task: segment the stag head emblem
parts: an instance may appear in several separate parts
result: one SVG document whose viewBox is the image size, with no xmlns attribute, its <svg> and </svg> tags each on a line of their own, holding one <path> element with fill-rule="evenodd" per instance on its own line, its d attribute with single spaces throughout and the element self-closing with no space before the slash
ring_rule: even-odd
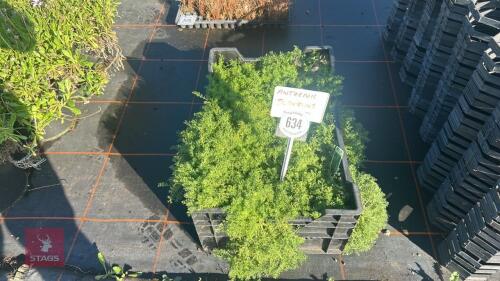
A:
<svg viewBox="0 0 500 281">
<path fill-rule="evenodd" d="M 49 236 L 47 235 L 45 235 L 45 239 L 41 239 L 38 234 L 37 236 L 38 240 L 43 244 L 40 247 L 41 252 L 47 253 L 53 246 L 52 247 L 52 242 Z"/>
</svg>

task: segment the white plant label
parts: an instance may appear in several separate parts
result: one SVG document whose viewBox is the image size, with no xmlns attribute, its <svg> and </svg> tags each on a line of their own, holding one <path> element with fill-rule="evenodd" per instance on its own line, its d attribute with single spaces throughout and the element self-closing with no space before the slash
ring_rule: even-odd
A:
<svg viewBox="0 0 500 281">
<path fill-rule="evenodd" d="M 280 118 L 279 129 L 282 134 L 288 138 L 287 146 L 283 162 L 280 176 L 280 180 L 284 181 L 287 172 L 293 145 L 295 139 L 302 137 L 306 134 L 310 126 L 310 122 L 321 123 L 329 101 L 329 94 L 324 92 L 313 91 L 301 89 L 277 86 L 274 92 L 271 111 L 271 116 Z"/>
<path fill-rule="evenodd" d="M 178 18 L 176 24 L 181 25 L 194 25 L 196 21 L 197 17 L 197 15 L 189 15 L 181 14 Z"/>
<path fill-rule="evenodd" d="M 310 122 L 304 118 L 302 114 L 294 113 L 286 114 L 281 117 L 279 125 L 279 128 L 284 135 L 289 138 L 298 138 L 306 134 L 309 128 Z"/>
<path fill-rule="evenodd" d="M 271 116 L 280 118 L 286 114 L 295 113 L 302 114 L 309 122 L 321 123 L 328 104 L 330 94 L 323 92 L 278 86 L 275 89 L 273 97 L 271 112 Z"/>
</svg>

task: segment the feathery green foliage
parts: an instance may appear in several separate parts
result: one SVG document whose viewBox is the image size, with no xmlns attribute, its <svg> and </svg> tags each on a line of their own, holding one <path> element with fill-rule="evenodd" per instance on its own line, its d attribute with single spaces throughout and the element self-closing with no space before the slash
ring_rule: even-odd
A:
<svg viewBox="0 0 500 281">
<path fill-rule="evenodd" d="M 306 257 L 298 248 L 304 242 L 287 222 L 300 216 L 319 217 L 325 208 L 344 208 L 348 197 L 339 174 L 333 174 L 332 167 L 336 148 L 332 107 L 328 110 L 323 123 L 311 125 L 307 142 L 296 142 L 294 148 L 286 180 L 280 183 L 279 176 L 286 140 L 273 135 L 278 121 L 269 116 L 273 92 L 276 86 L 286 86 L 330 92 L 332 103 L 341 92 L 341 78 L 331 74 L 327 61 L 318 54 L 305 54 L 296 48 L 293 52 L 266 55 L 259 63 L 242 63 L 235 60 L 225 64 L 222 60 L 214 66 L 214 73 L 210 76 L 203 107 L 187 125 L 186 129 L 180 134 L 181 139 L 174 165 L 174 171 L 171 183 L 171 199 L 184 202 L 190 212 L 210 208 L 223 208 L 227 215 L 222 228 L 230 238 L 227 247 L 217 250 L 216 254 L 227 260 L 231 268 L 230 277 L 244 280 L 266 277 L 277 277 L 284 271 L 297 267 Z M 347 149 L 347 154 L 363 153 L 363 133 L 357 132 L 359 128 L 352 117 L 346 116 L 345 121 L 348 130 L 356 132 L 352 138 L 347 137 L 345 141 L 361 147 Z"/>
<path fill-rule="evenodd" d="M 344 249 L 345 254 L 359 253 L 367 251 L 372 248 L 381 230 L 386 226 L 388 219 L 387 209 L 388 203 L 383 192 L 378 185 L 374 177 L 360 170 L 360 166 L 364 158 L 365 144 L 368 140 L 368 134 L 361 125 L 355 120 L 353 112 L 349 110 L 343 110 L 342 118 L 343 120 L 344 140 L 346 144 L 346 151 L 349 162 L 353 180 L 359 187 L 363 210 L 357 224 Z"/>
<path fill-rule="evenodd" d="M 107 70 L 109 66 L 121 66 L 121 54 L 112 28 L 118 0 L 44 0 L 40 6 L 32 6 L 32 1 L 20 0 L 0 0 L 0 145 L 8 140 L 32 148 L 36 146 L 36 141 L 43 139 L 45 129 L 52 121 L 70 118 L 81 113 L 74 103 L 79 100 L 84 100 L 93 95 L 101 93 L 108 78 Z"/>
<path fill-rule="evenodd" d="M 348 254 L 365 252 L 372 248 L 380 232 L 387 224 L 388 217 L 386 209 L 388 205 L 384 194 L 378 185 L 374 177 L 361 171 L 357 171 L 356 168 L 350 168 L 353 173 L 353 178 L 360 190 L 363 211 L 359 218 L 358 222 L 344 249 L 344 253 Z"/>
</svg>

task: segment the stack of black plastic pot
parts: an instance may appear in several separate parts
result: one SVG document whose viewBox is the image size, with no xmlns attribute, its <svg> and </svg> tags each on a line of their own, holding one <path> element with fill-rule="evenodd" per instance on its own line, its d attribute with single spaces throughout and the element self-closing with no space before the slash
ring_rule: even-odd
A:
<svg viewBox="0 0 500 281">
<path fill-rule="evenodd" d="M 490 41 L 489 48 L 484 52 L 481 60 L 466 87 L 463 94 L 459 99 L 426 155 L 423 164 L 417 169 L 417 176 L 421 185 L 430 190 L 434 191 L 438 189 L 452 170 L 462 157 L 464 153 L 477 138 L 479 132 L 485 123 L 490 117 L 495 116 L 496 109 L 499 105 L 500 95 L 500 48 L 497 36 Z"/>
<path fill-rule="evenodd" d="M 427 110 L 437 85 L 443 73 L 454 46 L 457 40 L 457 36 L 469 11 L 469 6 L 470 0 L 444 0 L 436 22 L 436 27 L 433 33 L 430 43 L 423 60 L 421 68 L 411 95 L 409 105 L 410 111 L 423 116 Z"/>
<path fill-rule="evenodd" d="M 464 277 L 470 276 L 469 280 L 486 280 L 489 275 L 500 269 L 500 229 L 498 208 L 488 210 L 494 199 L 498 207 L 498 194 L 491 190 L 497 190 L 500 178 L 500 35 L 492 38 L 472 76 L 426 156 L 424 162 L 417 171 L 418 179 L 423 186 L 436 192 L 427 207 L 429 221 L 449 235 L 439 246 L 438 251 L 441 262 L 452 270 L 457 271 Z"/>
<path fill-rule="evenodd" d="M 399 28 L 397 25 L 398 21 L 393 21 L 393 25 L 389 26 L 386 31 L 387 37 L 394 38 L 393 45 L 392 49 L 390 53 L 393 58 L 399 60 L 404 58 L 409 47 L 412 41 L 417 28 L 425 6 L 425 1 L 419 0 L 409 0 L 409 2 L 406 11 L 403 15 L 394 11 L 392 12 L 399 16 L 403 16 L 399 24 Z M 399 1 L 395 2 L 399 4 Z"/>
<path fill-rule="evenodd" d="M 412 86 L 414 86 L 420 72 L 425 55 L 430 43 L 430 41 L 435 30 L 436 24 L 443 0 L 431 0 L 425 1 L 425 5 L 423 15 L 421 18 L 414 36 L 403 62 L 400 72 L 400 77 L 402 81 Z"/>
<path fill-rule="evenodd" d="M 500 270 L 500 200 L 498 191 L 500 180 L 500 0 L 432 0 L 418 1 L 410 0 L 410 2 L 395 1 L 397 7 L 408 6 L 404 14 L 396 8 L 391 15 L 391 20 L 386 32 L 388 43 L 394 44 L 392 51 L 393 58 L 403 62 L 400 72 L 401 79 L 413 87 L 409 105 L 410 110 L 424 117 L 420 132 L 421 137 L 432 144 L 421 165 L 417 170 L 417 176 L 420 184 L 435 194 L 427 206 L 428 217 L 431 223 L 448 235 L 438 248 L 440 262 L 469 280 L 486 280 L 492 274 Z"/>
<path fill-rule="evenodd" d="M 479 200 L 494 186 L 500 178 L 500 110 L 496 109 L 485 124 L 474 140 L 463 153 L 461 157 L 451 170 L 448 175 L 440 186 L 433 198 L 427 207 L 430 221 L 443 230 L 449 231 L 456 227 L 457 224 L 473 206 Z"/>
<path fill-rule="evenodd" d="M 483 53 L 488 47 L 489 40 L 500 32 L 500 1 L 483 1 L 473 0 L 470 4 L 470 12 L 462 28 L 443 75 L 438 84 L 429 108 L 423 120 L 420 130 L 420 134 L 423 140 L 429 142 L 433 141 L 453 108 L 457 102 L 467 84 Z"/>
<path fill-rule="evenodd" d="M 442 263 L 447 266 L 450 270 L 458 272 L 462 276 L 469 276 L 468 280 L 487 280 L 490 275 L 495 274 L 500 268 L 500 186 L 500 180 L 476 203 L 458 223 L 455 228 L 451 231 L 443 242 L 438 246 L 439 258 Z"/>
</svg>

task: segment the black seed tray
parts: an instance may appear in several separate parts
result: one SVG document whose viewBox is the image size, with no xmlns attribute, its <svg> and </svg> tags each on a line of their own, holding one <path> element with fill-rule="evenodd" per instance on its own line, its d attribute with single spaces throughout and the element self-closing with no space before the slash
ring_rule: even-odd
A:
<svg viewBox="0 0 500 281">
<path fill-rule="evenodd" d="M 500 180 L 464 217 L 448 235 L 438 246 L 438 255 L 440 262 L 446 266 L 451 270 L 459 271 L 463 277 L 472 276 L 475 278 L 482 277 L 486 278 L 500 269 L 500 247 L 500 233 L 495 228 L 490 226 L 495 224 L 495 220 L 491 218 L 494 211 L 496 211 L 495 217 L 499 218 L 498 207 L 500 207 L 499 186 Z"/>
<path fill-rule="evenodd" d="M 393 6 L 387 22 L 386 28 L 383 34 L 385 41 L 389 43 L 394 43 L 395 38 L 400 27 L 403 22 L 404 17 L 407 10 L 411 2 L 416 0 L 396 0 Z"/>
<path fill-rule="evenodd" d="M 453 49 L 454 46 L 457 41 L 457 36 L 467 18 L 465 16 L 468 12 L 468 3 L 463 3 L 460 1 L 449 1 L 444 1 L 439 14 L 440 21 L 438 21 L 436 29 L 431 39 L 430 47 L 427 51 L 419 76 L 417 79 L 416 86 L 412 92 L 409 105 L 411 112 L 417 112 L 422 111 L 427 112 L 428 106 L 436 89 L 437 84 L 441 78 Z"/>
<path fill-rule="evenodd" d="M 422 65 L 428 47 L 431 41 L 432 36 L 436 28 L 442 0 L 431 0 L 425 2 L 424 12 L 418 26 L 408 51 L 403 61 L 403 65 L 400 70 L 400 76 L 402 81 L 412 86 L 414 86 Z"/>
<path fill-rule="evenodd" d="M 434 197 L 439 199 L 442 205 L 434 208 L 437 213 L 443 213 L 445 208 L 453 214 L 447 216 L 456 219 L 461 217 L 460 212 L 464 213 L 471 208 L 472 205 L 483 197 L 485 192 L 489 191 L 489 186 L 493 186 L 500 177 L 500 162 L 482 151 L 479 146 L 480 136 L 478 136 L 477 142 L 473 142 L 456 165 L 450 172 L 448 176 L 441 185 Z M 497 126 L 495 118 L 491 118 L 481 132 L 489 137 L 497 133 Z M 451 207 L 452 205 L 459 213 L 455 212 Z"/>
<path fill-rule="evenodd" d="M 398 60 L 402 60 L 406 54 L 407 51 L 418 26 L 418 24 L 422 16 L 425 5 L 425 1 L 416 0 L 412 0 L 406 12 L 400 27 L 395 37 L 394 42 L 394 46 L 390 52 L 393 59 Z"/>
<path fill-rule="evenodd" d="M 447 66 L 441 80 L 438 84 L 437 91 L 431 104 L 426 116 L 424 118 L 420 132 L 423 139 L 428 142 L 434 140 L 436 135 L 449 114 L 451 110 L 456 103 L 458 98 L 462 93 L 464 88 L 468 82 L 482 55 L 488 46 L 489 39 L 493 33 L 498 33 L 499 29 L 479 29 L 485 25 L 483 24 L 472 25 L 471 21 L 478 22 L 485 19 L 480 17 L 476 19 L 471 13 L 465 22 L 459 35 L 459 39 L 453 50 L 453 54 L 450 58 L 450 62 Z M 479 30 L 483 30 L 490 33 L 484 33 Z M 492 19 L 487 20 L 494 21 Z M 478 30 L 474 28 L 478 27 Z"/>
</svg>

